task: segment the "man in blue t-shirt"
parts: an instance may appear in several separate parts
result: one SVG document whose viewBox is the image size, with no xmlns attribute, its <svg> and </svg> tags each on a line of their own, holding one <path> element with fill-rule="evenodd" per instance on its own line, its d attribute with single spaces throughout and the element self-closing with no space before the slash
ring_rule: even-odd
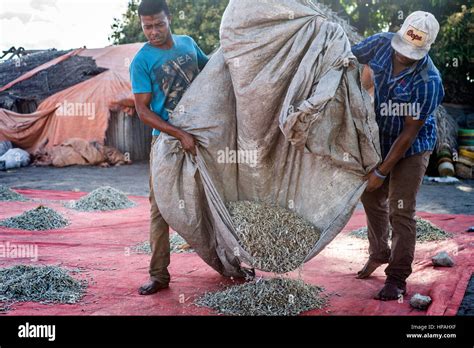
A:
<svg viewBox="0 0 474 348">
<path fill-rule="evenodd" d="M 143 31 L 148 41 L 137 54 L 131 63 L 130 70 L 132 86 L 135 102 L 135 107 L 140 118 L 143 122 L 153 128 L 153 137 L 152 148 L 160 133 L 164 132 L 178 139 L 181 143 L 183 150 L 192 154 L 196 154 L 196 143 L 194 138 L 188 133 L 168 123 L 169 115 L 175 108 L 191 83 L 208 62 L 208 58 L 197 45 L 191 37 L 172 34 L 170 29 L 171 17 L 169 9 L 165 0 L 143 0 L 139 6 L 138 11 Z M 139 288 L 140 295 L 150 295 L 169 286 L 170 276 L 168 269 L 170 261 L 169 226 L 163 218 L 158 207 L 154 196 L 152 175 L 150 175 L 150 196 L 151 210 L 150 243 L 152 253 L 149 272 L 151 281 Z M 153 153 L 150 153 L 150 167 L 152 168 Z"/>
<path fill-rule="evenodd" d="M 374 298 L 381 300 L 397 300 L 406 293 L 406 280 L 412 271 L 416 240 L 416 196 L 436 143 L 436 121 L 433 114 L 444 98 L 444 91 L 440 74 L 428 54 L 439 32 L 439 24 L 432 14 L 420 10 L 409 15 L 398 33 L 381 33 L 370 37 L 351 49 L 361 64 L 368 64 L 374 74 L 375 108 L 376 118 L 379 128 L 383 162 L 368 177 L 368 186 L 361 199 L 367 216 L 369 244 L 369 259 L 356 278 L 363 279 L 369 277 L 380 265 L 388 263 L 385 272 L 387 276 L 385 285 Z M 389 247 L 389 223 L 392 228 L 392 243 Z"/>
</svg>

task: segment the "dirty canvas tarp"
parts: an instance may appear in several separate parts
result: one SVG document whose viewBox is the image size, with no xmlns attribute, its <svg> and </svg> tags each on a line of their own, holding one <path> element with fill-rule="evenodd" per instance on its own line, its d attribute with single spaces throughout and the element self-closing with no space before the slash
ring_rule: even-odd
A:
<svg viewBox="0 0 474 348">
<path fill-rule="evenodd" d="M 229 276 L 242 276 L 241 262 L 249 264 L 250 256 L 239 245 L 233 234 L 223 202 L 239 200 L 268 200 L 292 209 L 323 231 L 321 238 L 307 257 L 308 261 L 321 251 L 342 229 L 349 219 L 366 185 L 363 178 L 380 160 L 377 128 L 369 97 L 360 87 L 359 69 L 346 68 L 356 64 L 347 37 L 340 26 L 325 20 L 316 4 L 305 0 L 273 1 L 231 0 L 223 18 L 221 29 L 221 47 L 187 92 L 171 117 L 170 122 L 194 135 L 200 145 L 197 162 L 181 151 L 179 142 L 166 134 L 161 135 L 154 148 L 154 164 L 152 170 L 156 198 L 165 219 L 174 230 L 178 231 L 205 261 L 220 273 Z M 237 150 L 250 160 L 238 164 L 222 155 Z"/>
</svg>

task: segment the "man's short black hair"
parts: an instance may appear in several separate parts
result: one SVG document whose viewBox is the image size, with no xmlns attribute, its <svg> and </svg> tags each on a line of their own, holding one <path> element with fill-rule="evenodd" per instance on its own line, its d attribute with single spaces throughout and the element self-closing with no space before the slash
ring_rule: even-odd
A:
<svg viewBox="0 0 474 348">
<path fill-rule="evenodd" d="M 170 17 L 170 13 L 168 5 L 166 1 L 167 0 L 142 0 L 138 8 L 138 14 L 141 16 L 152 16 L 160 13 L 163 12 Z"/>
</svg>

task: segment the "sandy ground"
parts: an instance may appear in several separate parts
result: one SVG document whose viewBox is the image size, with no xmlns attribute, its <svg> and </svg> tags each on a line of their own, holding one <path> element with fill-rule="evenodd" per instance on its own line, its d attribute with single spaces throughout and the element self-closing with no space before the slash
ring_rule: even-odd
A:
<svg viewBox="0 0 474 348">
<path fill-rule="evenodd" d="M 89 192 L 99 187 L 107 185 L 117 188 L 129 195 L 148 196 L 148 181 L 149 169 L 148 162 L 139 162 L 132 165 L 108 168 L 88 167 L 72 167 L 59 169 L 50 167 L 29 167 L 0 173 L 0 184 L 15 188 L 72 191 Z M 422 185 L 418 197 L 417 210 L 425 212 L 441 214 L 455 214 L 474 215 L 474 179 L 454 185 L 442 185 L 438 184 L 428 185 Z M 459 310 L 459 315 L 474 315 L 474 276 L 472 276 L 462 304 Z M 360 203 L 358 209 L 362 209 Z"/>
</svg>

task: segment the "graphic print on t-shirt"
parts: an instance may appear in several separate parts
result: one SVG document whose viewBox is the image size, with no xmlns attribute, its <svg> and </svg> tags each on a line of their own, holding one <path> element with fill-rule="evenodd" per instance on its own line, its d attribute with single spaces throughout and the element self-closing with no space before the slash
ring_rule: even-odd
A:
<svg viewBox="0 0 474 348">
<path fill-rule="evenodd" d="M 166 97 L 165 107 L 169 113 L 174 110 L 185 92 L 198 73 L 196 69 L 196 64 L 190 55 L 187 54 L 176 59 L 167 62 L 161 66 L 155 69 L 156 79 L 161 89 Z"/>
</svg>

